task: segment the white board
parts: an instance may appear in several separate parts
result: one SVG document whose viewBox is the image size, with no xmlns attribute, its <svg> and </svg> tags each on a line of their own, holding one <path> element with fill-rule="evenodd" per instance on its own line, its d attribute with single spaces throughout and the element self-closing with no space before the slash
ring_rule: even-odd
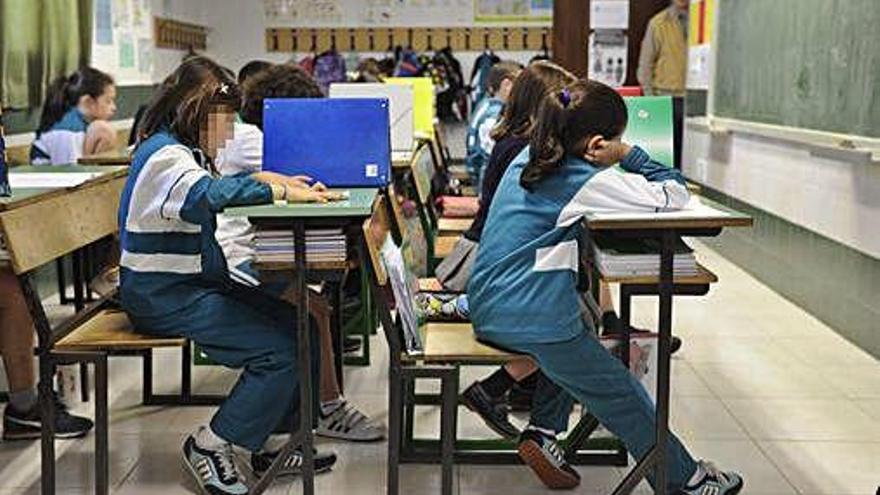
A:
<svg viewBox="0 0 880 495">
<path fill-rule="evenodd" d="M 391 146 L 393 152 L 404 152 L 413 150 L 414 138 L 413 87 L 408 85 L 396 85 L 376 83 L 335 83 L 330 85 L 329 94 L 330 98 L 385 98 L 389 100 Z"/>
</svg>

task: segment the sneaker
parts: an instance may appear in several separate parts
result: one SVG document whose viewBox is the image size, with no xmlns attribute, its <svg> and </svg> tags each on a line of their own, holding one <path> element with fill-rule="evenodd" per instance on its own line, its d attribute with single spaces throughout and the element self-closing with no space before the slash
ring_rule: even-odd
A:
<svg viewBox="0 0 880 495">
<path fill-rule="evenodd" d="M 703 461 L 699 461 L 698 470 L 702 475 L 699 481 L 693 484 L 687 486 L 678 493 L 681 495 L 734 495 L 740 492 L 744 484 L 742 477 L 738 474 L 733 472 L 724 472 L 720 470 L 711 463 Z"/>
<path fill-rule="evenodd" d="M 198 446 L 194 436 L 190 434 L 183 445 L 183 456 L 185 464 L 203 493 L 210 495 L 246 495 L 249 490 L 239 477 L 234 461 L 233 447 L 229 444 L 223 445 L 219 450 L 213 450 L 205 449 Z"/>
<path fill-rule="evenodd" d="M 670 344 L 670 355 L 674 355 L 682 346 L 682 340 L 678 337 L 672 334 Z M 649 330 L 630 326 L 630 335 L 646 334 L 653 333 Z M 615 329 L 603 329 L 602 335 L 605 336 L 618 335 L 621 333 Z"/>
<path fill-rule="evenodd" d="M 580 476 L 565 460 L 563 451 L 554 438 L 535 430 L 527 429 L 522 434 L 518 449 L 518 453 L 523 462 L 530 467 L 547 487 L 551 489 L 571 489 L 577 487 L 580 483 Z"/>
<path fill-rule="evenodd" d="M 288 456 L 280 470 L 277 476 L 292 476 L 302 474 L 302 467 L 304 458 L 301 448 L 295 448 Z M 281 451 L 271 452 L 264 451 L 251 454 L 251 466 L 255 475 L 262 476 L 270 467 Z M 334 452 L 321 452 L 314 450 L 314 470 L 316 474 L 326 472 L 332 469 L 338 459 Z"/>
<path fill-rule="evenodd" d="M 335 410 L 327 414 L 320 413 L 316 431 L 317 435 L 325 437 L 358 442 L 368 442 L 382 440 L 385 436 L 385 428 L 381 425 L 375 423 L 367 416 L 346 401 L 341 400 Z"/>
<path fill-rule="evenodd" d="M 462 394 L 460 398 L 461 402 L 470 410 L 479 415 L 486 425 L 496 433 L 504 438 L 511 439 L 516 439 L 521 433 L 519 429 L 509 421 L 508 414 L 508 409 L 504 398 L 494 398 L 488 394 L 482 386 L 481 381 L 474 381 Z"/>
<path fill-rule="evenodd" d="M 29 411 L 18 411 L 10 404 L 5 408 L 3 420 L 3 439 L 7 441 L 37 439 L 41 437 L 42 425 L 40 408 L 38 403 Z M 52 398 L 55 402 L 54 421 L 54 434 L 57 439 L 70 439 L 83 437 L 93 428 L 94 424 L 90 419 L 74 415 L 69 413 L 66 406 L 54 393 Z"/>
</svg>

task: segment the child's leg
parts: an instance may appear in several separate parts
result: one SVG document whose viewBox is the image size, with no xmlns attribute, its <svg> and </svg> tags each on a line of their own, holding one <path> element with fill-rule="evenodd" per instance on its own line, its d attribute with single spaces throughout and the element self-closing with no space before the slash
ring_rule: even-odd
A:
<svg viewBox="0 0 880 495">
<path fill-rule="evenodd" d="M 211 359 L 226 366 L 244 369 L 232 391 L 214 416 L 210 425 L 213 431 L 224 440 L 252 451 L 258 451 L 281 420 L 298 402 L 298 385 L 299 379 L 297 341 L 295 337 L 296 309 L 282 303 L 265 301 L 259 306 L 224 293 L 214 292 L 203 298 L 199 305 L 180 315 L 164 318 L 160 321 L 140 320 L 135 322 L 142 330 L 153 333 L 184 336 L 198 344 Z"/>
<path fill-rule="evenodd" d="M 88 127 L 86 133 L 83 146 L 83 153 L 85 156 L 98 154 L 114 150 L 116 146 L 117 135 L 116 131 L 109 122 L 101 120 L 95 120 Z"/>
<path fill-rule="evenodd" d="M 12 271 L 3 267 L 0 271 L 0 334 L 0 354 L 3 358 L 9 389 L 13 394 L 24 391 L 33 391 L 33 400 L 36 401 L 36 380 L 33 351 L 34 347 L 34 330 L 29 312 L 16 278 Z"/>
<path fill-rule="evenodd" d="M 516 345 L 517 350 L 528 353 L 535 357 L 542 371 L 552 380 L 573 395 L 613 433 L 622 439 L 635 458 L 641 459 L 654 444 L 655 432 L 655 408 L 645 389 L 618 359 L 614 358 L 594 337 L 583 334 L 572 340 L 560 343 Z M 673 493 L 685 486 L 697 469 L 697 464 L 674 434 L 668 440 L 669 491 Z"/>
</svg>

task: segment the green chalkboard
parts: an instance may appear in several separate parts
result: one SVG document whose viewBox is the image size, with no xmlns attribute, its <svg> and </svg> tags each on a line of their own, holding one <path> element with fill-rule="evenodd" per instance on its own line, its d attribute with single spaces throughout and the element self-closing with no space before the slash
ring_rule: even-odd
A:
<svg viewBox="0 0 880 495">
<path fill-rule="evenodd" d="M 719 0 L 717 18 L 718 28 L 716 70 L 714 93 L 714 115 L 721 117 L 864 136 L 880 137 L 880 0 Z"/>
</svg>

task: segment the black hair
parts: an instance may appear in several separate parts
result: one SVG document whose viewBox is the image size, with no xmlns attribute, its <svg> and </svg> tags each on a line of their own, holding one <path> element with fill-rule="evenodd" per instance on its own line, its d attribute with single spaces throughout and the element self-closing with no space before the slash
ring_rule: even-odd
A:
<svg viewBox="0 0 880 495">
<path fill-rule="evenodd" d="M 547 61 L 539 61 L 531 64 L 519 74 L 515 80 L 510 95 L 503 108 L 500 120 L 491 133 L 492 139 L 497 142 L 507 137 L 528 138 L 534 123 L 543 97 L 549 92 L 554 92 L 578 80 L 575 76 L 557 64 Z"/>
<path fill-rule="evenodd" d="M 38 136 L 44 132 L 48 131 L 53 125 L 59 121 L 70 108 L 76 106 L 82 96 L 87 95 L 96 98 L 100 97 L 105 91 L 107 87 L 114 84 L 112 76 L 91 67 L 83 67 L 68 76 L 62 76 L 55 79 L 47 89 L 46 98 L 42 110 L 37 131 Z"/>
<path fill-rule="evenodd" d="M 267 98 L 318 98 L 323 97 L 323 93 L 314 79 L 299 66 L 292 64 L 275 65 L 251 78 L 243 86 L 243 103 L 241 113 L 242 120 L 262 129 L 263 119 L 263 101 Z"/>
<path fill-rule="evenodd" d="M 610 140 L 624 132 L 629 115 L 623 99 L 613 88 L 595 81 L 582 79 L 544 97 L 540 107 L 537 120 L 531 136 L 529 161 L 522 173 L 520 181 L 522 186 L 529 190 L 536 184 L 559 169 L 567 155 L 580 157 L 584 155 L 587 138 L 598 135 Z"/>
<path fill-rule="evenodd" d="M 145 110 L 138 129 L 138 144 L 158 131 L 167 130 L 174 134 L 181 143 L 192 148 L 198 148 L 200 144 L 200 133 L 205 129 L 209 112 L 213 109 L 220 108 L 233 112 L 239 111 L 240 103 L 240 94 L 235 82 L 228 71 L 210 59 L 202 56 L 195 56 L 186 60 L 170 75 L 165 79 Z"/>
<path fill-rule="evenodd" d="M 501 61 L 491 67 L 486 79 L 486 86 L 487 90 L 490 95 L 495 95 L 500 88 L 502 83 L 506 79 L 512 79 L 515 77 L 516 73 L 522 70 L 522 65 L 518 63 L 510 61 Z"/>
<path fill-rule="evenodd" d="M 265 60 L 254 60 L 245 64 L 239 71 L 237 77 L 238 84 L 241 85 L 248 79 L 253 76 L 275 65 Z"/>
</svg>

